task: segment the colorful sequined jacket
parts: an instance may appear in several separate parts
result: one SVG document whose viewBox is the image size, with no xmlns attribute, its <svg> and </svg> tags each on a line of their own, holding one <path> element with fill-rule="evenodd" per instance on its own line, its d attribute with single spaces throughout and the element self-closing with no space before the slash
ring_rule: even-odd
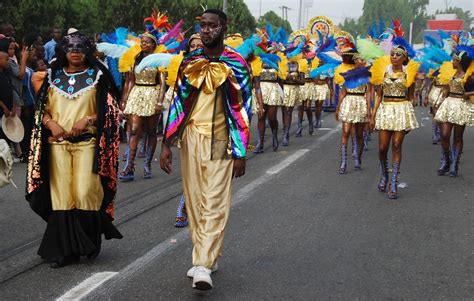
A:
<svg viewBox="0 0 474 301">
<path fill-rule="evenodd" d="M 251 72 L 244 58 L 232 48 L 226 47 L 218 59 L 212 60 L 204 54 L 202 49 L 194 52 L 184 59 L 179 69 L 175 89 L 175 96 L 170 107 L 163 143 L 170 146 L 177 140 L 182 139 L 182 134 L 190 117 L 199 93 L 202 88 L 205 92 L 210 93 L 218 88 L 222 88 L 223 94 L 222 98 L 226 122 L 229 131 L 230 151 L 233 158 L 245 158 L 249 139 L 249 128 L 251 115 L 252 93 Z"/>
</svg>

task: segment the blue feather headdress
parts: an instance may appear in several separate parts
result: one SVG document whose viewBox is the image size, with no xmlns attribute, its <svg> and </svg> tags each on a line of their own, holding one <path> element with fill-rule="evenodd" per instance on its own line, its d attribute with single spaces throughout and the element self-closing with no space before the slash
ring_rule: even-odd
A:
<svg viewBox="0 0 474 301">
<path fill-rule="evenodd" d="M 246 60 L 250 55 L 250 54 L 254 52 L 258 46 L 257 46 L 262 40 L 260 36 L 256 34 L 254 34 L 254 35 L 244 41 L 243 44 L 237 47 L 236 49 Z"/>
<path fill-rule="evenodd" d="M 278 64 L 281 60 L 279 56 L 275 54 L 260 54 L 260 57 L 262 61 L 263 65 L 264 65 L 270 68 L 277 69 L 277 70 L 279 69 Z"/>
<path fill-rule="evenodd" d="M 466 52 L 467 56 L 472 59 L 474 59 L 474 48 L 472 46 L 460 45 L 456 47 L 456 50 L 459 52 Z"/>
<path fill-rule="evenodd" d="M 392 41 L 394 46 L 402 46 L 406 51 L 409 58 L 411 58 L 415 57 L 416 53 L 416 52 L 410 44 L 401 36 L 396 36 Z"/>
</svg>

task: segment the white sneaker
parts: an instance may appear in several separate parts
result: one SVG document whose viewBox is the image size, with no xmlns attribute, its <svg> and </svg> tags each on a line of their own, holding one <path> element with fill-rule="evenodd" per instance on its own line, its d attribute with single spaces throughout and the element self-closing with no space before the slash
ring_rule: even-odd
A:
<svg viewBox="0 0 474 301">
<path fill-rule="evenodd" d="M 211 270 L 202 266 L 197 266 L 195 269 L 193 277 L 193 282 L 192 287 L 199 290 L 209 290 L 213 288 L 212 280 L 210 276 L 211 272 Z"/>
<path fill-rule="evenodd" d="M 196 270 L 197 266 L 194 266 L 188 270 L 187 273 L 187 277 L 192 278 L 193 278 L 195 270 Z M 216 262 L 211 269 L 212 274 L 213 273 L 217 271 L 218 269 L 218 263 Z"/>
</svg>

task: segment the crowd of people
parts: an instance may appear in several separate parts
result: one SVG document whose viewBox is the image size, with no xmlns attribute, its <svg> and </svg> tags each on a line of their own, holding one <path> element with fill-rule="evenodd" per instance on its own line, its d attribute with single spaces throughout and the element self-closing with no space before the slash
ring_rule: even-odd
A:
<svg viewBox="0 0 474 301">
<path fill-rule="evenodd" d="M 265 130 L 270 127 L 273 152 L 294 142 L 290 132 L 295 106 L 297 110 L 296 137 L 303 137 L 303 121 L 308 120 L 308 136 L 322 126 L 322 106 L 327 102 L 335 108 L 335 118 L 342 123 L 339 166 L 333 169 L 341 175 L 347 174 L 349 162 L 348 151 L 350 143 L 355 170 L 362 169 L 362 157 L 373 129 L 378 132 L 378 154 L 381 174 L 377 189 L 392 199 L 398 198 L 398 184 L 402 155 L 402 147 L 406 134 L 419 127 L 413 107 L 420 103 L 430 107 L 433 118 L 433 144 L 441 143 L 441 160 L 438 175 L 458 176 L 465 126 L 474 126 L 474 41 L 467 31 L 454 36 L 440 32 L 440 39 L 430 39 L 427 46 L 417 51 L 405 40 L 402 25 L 395 19 L 388 28 L 377 28 L 355 38 L 345 31 L 336 31 L 330 19 L 323 16 L 312 17 L 307 28 L 288 35 L 283 28 L 274 29 L 270 24 L 245 40 L 239 33 L 227 33 L 227 15 L 219 9 L 208 9 L 200 16 L 197 31 L 190 34 L 182 30 L 183 21 L 171 26 L 166 15 L 154 10 L 151 17 L 145 18 L 145 33 L 136 35 L 123 28 L 91 38 L 73 27 L 62 37 L 62 30 L 56 27 L 51 28 L 49 41 L 45 44 L 39 34 L 31 34 L 18 42 L 12 24 L 2 24 L 0 43 L 0 115 L 20 116 L 26 131 L 22 143 L 10 143 L 17 161 L 28 163 L 26 197 L 33 210 L 48 223 L 38 254 L 56 269 L 78 261 L 82 255 L 93 259 L 99 254 L 102 234 L 108 239 L 123 237 L 112 223 L 114 215 L 113 203 L 118 181 L 127 182 L 135 180 L 136 158 L 144 158 L 143 179 L 152 179 L 151 163 L 162 131 L 160 166 L 168 175 L 172 170 L 172 146 L 179 145 L 183 186 L 175 223 L 178 228 L 189 225 L 193 247 L 193 266 L 187 273 L 196 289 L 206 290 L 212 288 L 211 272 L 216 271 L 230 209 L 232 178 L 244 176 L 247 152 L 264 153 Z M 257 116 L 258 140 L 253 150 L 249 147 L 251 115 Z M 119 155 L 120 137 L 127 146 L 124 154 Z M 123 170 L 118 172 L 118 158 L 124 160 Z M 390 176 L 388 152 L 391 147 L 392 152 Z M 281 111 L 281 135 L 278 115 Z"/>
</svg>

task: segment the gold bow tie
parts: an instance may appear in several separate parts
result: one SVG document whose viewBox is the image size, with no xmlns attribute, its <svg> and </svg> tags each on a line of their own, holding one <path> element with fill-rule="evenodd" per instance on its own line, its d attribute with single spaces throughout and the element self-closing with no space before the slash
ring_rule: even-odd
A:
<svg viewBox="0 0 474 301">
<path fill-rule="evenodd" d="M 207 94 L 213 93 L 218 87 L 224 83 L 228 76 L 231 72 L 231 69 L 222 62 L 210 62 L 206 59 L 199 59 L 189 63 L 184 70 L 184 74 L 188 79 L 191 85 L 199 89 L 202 87 L 204 92 Z"/>
</svg>

